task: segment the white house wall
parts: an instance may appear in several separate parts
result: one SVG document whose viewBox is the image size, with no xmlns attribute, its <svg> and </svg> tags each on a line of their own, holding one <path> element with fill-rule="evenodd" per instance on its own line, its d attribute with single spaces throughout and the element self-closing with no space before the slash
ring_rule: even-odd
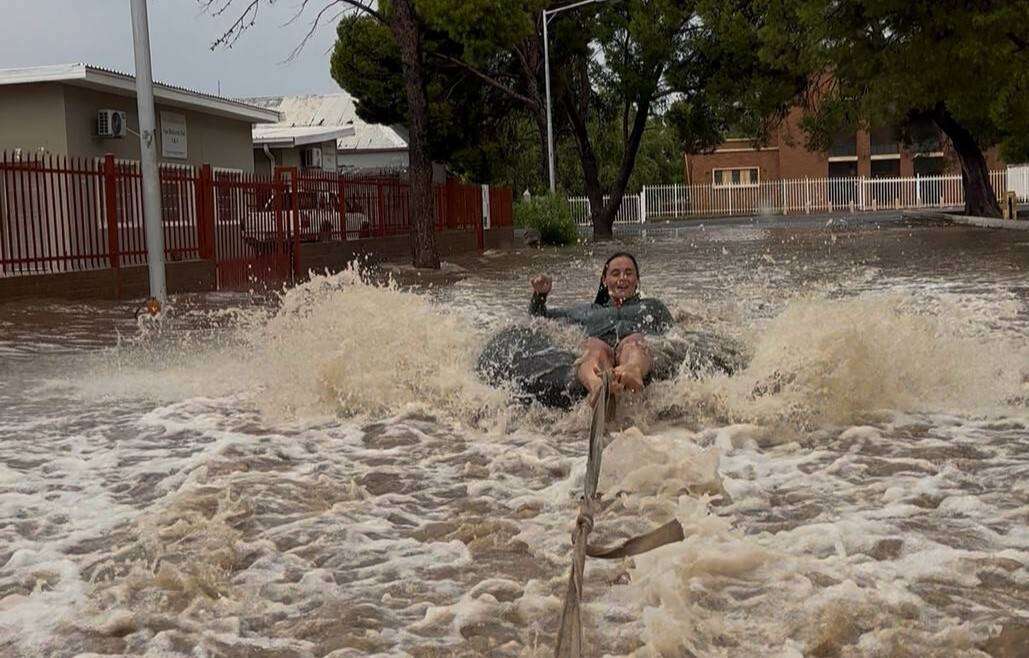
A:
<svg viewBox="0 0 1029 658">
<path fill-rule="evenodd" d="M 358 153 L 343 151 L 339 151 L 337 155 L 337 167 L 342 171 L 354 169 L 387 169 L 406 168 L 408 164 L 408 152 L 404 151 Z"/>
</svg>

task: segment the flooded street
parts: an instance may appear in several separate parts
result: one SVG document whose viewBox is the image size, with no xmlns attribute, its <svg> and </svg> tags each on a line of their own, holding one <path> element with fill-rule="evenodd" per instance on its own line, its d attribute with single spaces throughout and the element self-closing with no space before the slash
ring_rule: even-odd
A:
<svg viewBox="0 0 1029 658">
<path fill-rule="evenodd" d="M 347 273 L 311 281 L 272 303 L 234 295 L 184 296 L 161 327 L 135 321 L 133 303 L 0 304 L 0 656 L 504 656 L 551 656 L 571 560 L 569 538 L 585 468 L 587 413 L 519 407 L 509 391 L 488 387 L 473 372 L 480 349 L 493 333 L 514 322 L 528 322 L 529 276 L 542 271 L 554 277 L 553 305 L 590 301 L 611 244 L 498 253 L 456 259 L 445 276 L 399 273 L 396 286 L 364 284 Z M 608 545 L 678 518 L 687 539 L 631 559 L 586 561 L 584 624 L 587 656 L 1020 656 L 1029 645 L 1029 240 L 1012 232 L 888 222 L 846 225 L 715 224 L 634 236 L 617 245 L 638 255 L 643 295 L 665 300 L 681 329 L 704 329 L 741 342 L 750 362 L 740 373 L 659 381 L 620 408 L 599 485 L 607 505 L 598 516 L 593 541 Z"/>
</svg>

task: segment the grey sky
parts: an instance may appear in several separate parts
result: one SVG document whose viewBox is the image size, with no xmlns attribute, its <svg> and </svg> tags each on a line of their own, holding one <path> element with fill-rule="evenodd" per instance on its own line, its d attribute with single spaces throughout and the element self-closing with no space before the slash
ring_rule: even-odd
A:
<svg viewBox="0 0 1029 658">
<path fill-rule="evenodd" d="M 334 25 L 321 27 L 295 62 L 281 63 L 305 34 L 315 14 L 310 9 L 293 25 L 285 26 L 301 0 L 277 0 L 273 6 L 262 0 L 256 26 L 246 31 L 231 49 L 210 50 L 210 44 L 221 34 L 247 2 L 238 0 L 221 18 L 202 13 L 196 0 L 148 0 L 154 79 L 215 94 L 220 80 L 222 95 L 230 97 L 334 92 L 339 89 L 328 73 L 330 51 L 335 39 Z M 0 0 L 0 68 L 79 62 L 102 66 L 130 73 L 134 71 L 129 0 Z"/>
</svg>

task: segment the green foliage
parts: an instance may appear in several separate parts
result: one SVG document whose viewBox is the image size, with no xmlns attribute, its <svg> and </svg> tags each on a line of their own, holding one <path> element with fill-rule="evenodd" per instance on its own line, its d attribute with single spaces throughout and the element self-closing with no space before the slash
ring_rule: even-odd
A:
<svg viewBox="0 0 1029 658">
<path fill-rule="evenodd" d="M 861 126 L 891 126 L 903 133 L 911 123 L 925 120 L 941 107 L 973 136 L 981 148 L 1003 143 L 1006 151 L 1023 151 L 1029 124 L 1029 45 L 1024 34 L 1029 21 L 1029 0 L 968 2 L 964 0 L 795 0 L 755 3 L 741 1 L 712 2 L 712 14 L 718 16 L 723 28 L 745 34 L 755 42 L 762 62 L 785 61 L 797 75 L 811 75 L 815 82 L 808 91 L 812 107 L 805 125 L 812 146 L 825 149 L 839 132 Z M 758 13 L 752 16 L 733 15 L 743 5 Z"/>
<path fill-rule="evenodd" d="M 514 205 L 514 217 L 515 225 L 524 228 L 532 228 L 538 231 L 543 244 L 561 246 L 576 243 L 578 236 L 577 228 L 571 216 L 571 211 L 566 199 L 559 195 L 544 195 L 522 200 Z"/>
<path fill-rule="evenodd" d="M 463 71 L 440 65 L 440 59 L 427 57 L 423 66 L 429 108 L 429 151 L 434 160 L 446 162 L 454 169 L 474 180 L 480 180 L 478 173 L 482 166 L 479 144 L 491 141 L 497 125 L 510 111 L 510 105 L 498 101 L 493 90 L 484 86 Z M 390 28 L 371 16 L 364 14 L 349 14 L 342 17 L 337 27 L 337 38 L 330 61 L 330 71 L 334 80 L 354 98 L 358 116 L 368 122 L 390 125 L 407 123 L 407 102 L 399 50 Z M 442 34 L 428 31 L 422 36 L 425 50 L 441 55 L 457 52 L 459 47 Z"/>
<path fill-rule="evenodd" d="M 678 132 L 665 116 L 650 117 L 642 136 L 632 172 L 626 188 L 626 194 L 636 194 L 643 185 L 683 183 L 683 145 Z M 610 120 L 603 123 L 595 120 L 589 124 L 591 140 L 598 159 L 598 178 L 603 189 L 610 190 L 619 174 L 625 147 L 620 127 L 616 121 Z M 567 139 L 558 145 L 558 185 L 573 195 L 583 195 L 585 187 L 582 170 L 578 162 L 576 145 L 573 140 Z"/>
</svg>

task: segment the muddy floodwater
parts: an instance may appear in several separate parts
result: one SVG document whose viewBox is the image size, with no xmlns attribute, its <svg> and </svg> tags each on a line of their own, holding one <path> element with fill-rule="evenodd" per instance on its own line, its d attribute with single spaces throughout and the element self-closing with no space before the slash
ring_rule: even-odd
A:
<svg viewBox="0 0 1029 658">
<path fill-rule="evenodd" d="M 544 271 L 555 279 L 551 305 L 591 300 L 603 258 L 617 246 L 638 254 L 643 294 L 665 300 L 681 331 L 707 330 L 743 345 L 749 364 L 733 376 L 681 374 L 621 403 L 598 487 L 605 497 L 592 540 L 611 544 L 678 518 L 687 539 L 631 559 L 587 561 L 583 618 L 587 656 L 1026 656 L 1029 633 L 1029 237 L 1018 233 L 898 222 L 694 225 L 677 233 L 653 231 L 614 245 L 492 253 L 454 259 L 443 275 L 396 274 L 395 283 L 363 282 L 348 273 L 316 279 L 273 300 L 226 294 L 179 297 L 162 323 L 138 322 L 129 303 L 10 303 L 0 306 L 0 656 L 128 655 L 158 657 L 551 656 L 570 564 L 570 532 L 583 482 L 589 414 L 521 407 L 509 392 L 482 384 L 473 370 L 479 351 L 493 333 L 527 317 L 530 274 Z M 578 341 L 568 329 L 545 327 L 560 341 Z"/>
</svg>

